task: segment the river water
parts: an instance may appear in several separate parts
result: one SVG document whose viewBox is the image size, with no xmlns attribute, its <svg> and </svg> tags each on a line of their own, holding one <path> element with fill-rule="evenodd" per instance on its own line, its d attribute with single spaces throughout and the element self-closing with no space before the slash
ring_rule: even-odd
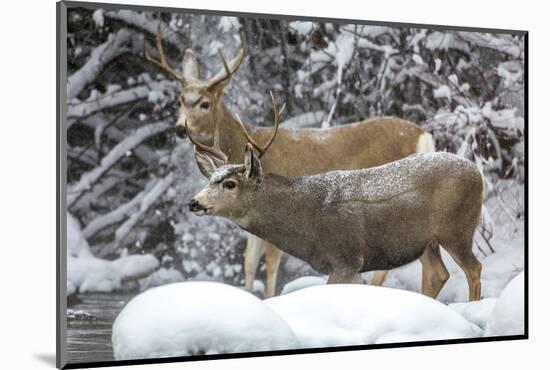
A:
<svg viewBox="0 0 550 370">
<path fill-rule="evenodd" d="M 94 293 L 92 294 L 83 294 L 78 297 L 83 301 L 72 306 L 68 307 L 73 310 L 82 310 L 89 314 L 94 316 L 94 319 L 70 319 L 67 323 L 67 357 L 69 363 L 75 363 L 105 361 L 114 361 L 111 341 L 112 325 L 116 317 L 125 305 L 137 293 Z"/>
</svg>

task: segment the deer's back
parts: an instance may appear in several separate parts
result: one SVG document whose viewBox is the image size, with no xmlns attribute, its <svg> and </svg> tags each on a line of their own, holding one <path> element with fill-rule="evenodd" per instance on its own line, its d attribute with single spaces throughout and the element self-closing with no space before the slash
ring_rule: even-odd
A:
<svg viewBox="0 0 550 370">
<path fill-rule="evenodd" d="M 271 148 L 262 159 L 262 165 L 265 171 L 285 176 L 300 176 L 317 174 L 333 170 L 347 170 L 373 167 L 399 159 L 411 154 L 415 153 L 418 139 L 425 131 L 413 123 L 393 117 L 382 117 L 326 129 L 288 129 L 280 128 Z M 273 130 L 269 128 L 257 128 L 253 135 L 260 142 L 265 142 Z"/>
<path fill-rule="evenodd" d="M 463 234 L 473 233 L 478 221 L 481 207 L 483 184 L 482 177 L 475 164 L 452 154 L 438 152 L 411 156 L 376 168 L 351 171 L 335 171 L 319 175 L 300 178 L 298 192 L 312 192 L 312 202 L 296 208 L 308 209 L 309 214 L 299 218 L 306 224 L 301 227 L 312 229 L 311 238 L 318 238 L 316 253 L 327 256 L 336 251 L 344 256 L 362 254 L 366 260 L 362 270 L 390 269 L 412 261 L 419 257 L 428 243 L 433 240 L 450 240 Z"/>
</svg>

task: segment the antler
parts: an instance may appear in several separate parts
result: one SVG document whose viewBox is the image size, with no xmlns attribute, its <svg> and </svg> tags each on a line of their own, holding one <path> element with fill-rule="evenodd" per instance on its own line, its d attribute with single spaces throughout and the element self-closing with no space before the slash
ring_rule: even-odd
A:
<svg viewBox="0 0 550 370">
<path fill-rule="evenodd" d="M 206 152 L 211 154 L 225 163 L 229 163 L 229 156 L 224 153 L 220 148 L 219 131 L 219 126 L 215 116 L 217 114 L 214 112 L 215 131 L 214 134 L 214 141 L 212 146 L 208 146 L 197 141 L 193 138 L 187 126 L 187 119 L 185 119 L 184 124 L 187 134 L 192 143 L 203 152 Z"/>
<path fill-rule="evenodd" d="M 285 110 L 286 103 L 283 104 L 281 108 L 277 110 L 276 102 L 272 91 L 270 91 L 272 101 L 274 116 L 274 130 L 272 135 L 267 142 L 263 147 L 257 144 L 247 131 L 246 127 L 238 115 L 236 114 L 237 121 L 239 122 L 241 129 L 247 140 L 259 153 L 258 158 L 261 158 L 266 152 L 271 145 L 274 140 L 277 133 L 281 114 Z"/>
<path fill-rule="evenodd" d="M 218 54 L 222 62 L 226 74 L 221 74 L 218 76 L 216 76 L 210 80 L 208 88 L 211 89 L 215 88 L 219 84 L 224 82 L 231 78 L 234 73 L 238 70 L 244 58 L 246 52 L 247 46 L 247 40 L 245 32 L 241 30 L 241 47 L 238 55 L 234 61 L 232 67 L 230 68 L 225 58 L 221 49 L 218 49 Z"/>
<path fill-rule="evenodd" d="M 144 56 L 146 60 L 155 64 L 163 69 L 170 74 L 184 85 L 186 84 L 186 80 L 183 75 L 179 73 L 170 66 L 166 60 L 162 45 L 161 26 L 160 22 L 157 27 L 156 38 L 156 46 L 160 56 L 160 61 L 155 59 L 150 56 L 145 45 L 145 40 L 144 43 Z"/>
</svg>

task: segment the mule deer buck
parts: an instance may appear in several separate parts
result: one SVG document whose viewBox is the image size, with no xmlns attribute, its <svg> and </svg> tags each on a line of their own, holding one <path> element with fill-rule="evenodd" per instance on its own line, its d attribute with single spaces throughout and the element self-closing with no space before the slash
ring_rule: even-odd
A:
<svg viewBox="0 0 550 370">
<path fill-rule="evenodd" d="M 279 133 L 269 153 L 262 159 L 262 166 L 268 172 L 289 176 L 311 175 L 333 170 L 347 170 L 373 167 L 399 159 L 414 153 L 431 152 L 435 150 L 432 135 L 411 122 L 391 117 L 380 117 L 327 129 L 290 129 L 280 128 Z M 182 86 L 180 96 L 180 115 L 176 125 L 176 134 L 183 139 L 191 132 L 197 141 L 204 144 L 211 145 L 214 139 L 214 120 L 218 120 L 220 133 L 219 144 L 224 153 L 232 153 L 228 163 L 239 164 L 244 160 L 242 149 L 248 140 L 265 142 L 270 134 L 267 128 L 251 128 L 249 137 L 244 136 L 241 129 L 241 124 L 234 114 L 226 107 L 222 100 L 224 89 L 241 65 L 245 55 L 246 45 L 246 38 L 242 35 L 242 46 L 237 56 L 228 64 L 220 50 L 219 54 L 224 69 L 208 80 L 201 80 L 199 74 L 199 65 L 192 51 L 188 49 L 183 56 L 182 69 L 183 73 L 178 72 L 168 64 L 163 50 L 160 29 L 157 29 L 156 44 L 160 59 L 155 61 L 145 49 L 145 58 L 159 66 L 180 82 Z M 266 282 L 265 297 L 274 296 L 277 273 L 282 253 L 273 245 L 250 234 L 245 254 L 245 287 L 251 290 L 261 256 L 265 251 L 266 263 Z M 377 285 L 382 285 L 386 272 L 378 272 L 371 283 Z"/>
<path fill-rule="evenodd" d="M 279 115 L 274 102 L 275 130 L 265 145 L 260 147 L 254 142 L 247 142 L 244 153 L 244 164 L 228 164 L 218 165 L 219 161 L 227 163 L 227 157 L 219 147 L 219 139 L 210 147 L 196 141 L 189 135 L 195 145 L 195 157 L 202 172 L 210 177 L 210 182 L 189 203 L 190 210 L 199 215 L 211 215 L 225 217 L 251 233 L 278 246 L 284 251 L 309 263 L 318 271 L 329 275 L 328 283 L 362 283 L 360 272 L 393 269 L 419 258 L 422 264 L 422 293 L 435 298 L 450 276 L 441 258 L 439 246 L 443 247 L 465 273 L 469 288 L 469 300 L 479 300 L 481 289 L 480 279 L 481 265 L 472 252 L 473 236 L 479 220 L 483 198 L 483 177 L 475 164 L 456 155 L 442 152 L 412 155 L 375 168 L 330 172 L 309 176 L 293 177 L 264 173 L 259 159 L 266 154 L 277 133 Z"/>
</svg>

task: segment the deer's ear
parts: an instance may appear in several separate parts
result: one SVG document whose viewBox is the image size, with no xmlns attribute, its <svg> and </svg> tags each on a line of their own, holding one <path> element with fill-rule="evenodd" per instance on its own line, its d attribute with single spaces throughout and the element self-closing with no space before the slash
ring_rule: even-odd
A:
<svg viewBox="0 0 550 370">
<path fill-rule="evenodd" d="M 211 176 L 216 170 L 219 166 L 219 163 L 216 163 L 214 159 L 206 154 L 200 152 L 194 146 L 194 154 L 195 160 L 200 171 L 206 178 L 210 179 Z"/>
<path fill-rule="evenodd" d="M 245 174 L 247 179 L 249 179 L 260 182 L 262 178 L 262 171 L 261 164 L 255 153 L 253 148 L 251 144 L 247 143 L 245 149 Z"/>
<path fill-rule="evenodd" d="M 182 62 L 182 66 L 183 76 L 187 79 L 194 79 L 199 80 L 199 64 L 197 59 L 194 53 L 191 49 L 187 49 L 184 54 Z"/>
</svg>

